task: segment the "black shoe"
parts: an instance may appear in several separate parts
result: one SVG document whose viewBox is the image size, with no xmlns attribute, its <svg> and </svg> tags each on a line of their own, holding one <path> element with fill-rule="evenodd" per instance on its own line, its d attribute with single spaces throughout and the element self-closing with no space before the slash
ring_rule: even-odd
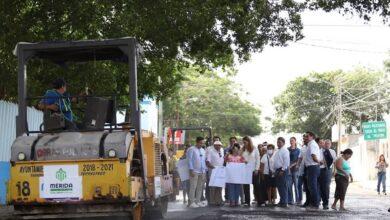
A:
<svg viewBox="0 0 390 220">
<path fill-rule="evenodd" d="M 308 207 L 310 205 L 307 203 L 305 203 L 301 206 L 304 207 Z"/>
<path fill-rule="evenodd" d="M 287 208 L 289 206 L 286 204 L 279 204 L 276 206 L 283 208 Z"/>
<path fill-rule="evenodd" d="M 329 210 L 329 207 L 328 206 L 324 206 L 323 209 L 325 210 Z"/>
</svg>

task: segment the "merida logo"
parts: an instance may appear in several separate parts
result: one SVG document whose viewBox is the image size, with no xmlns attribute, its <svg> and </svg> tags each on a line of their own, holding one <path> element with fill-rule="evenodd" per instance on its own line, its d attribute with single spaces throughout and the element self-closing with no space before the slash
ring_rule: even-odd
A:
<svg viewBox="0 0 390 220">
<path fill-rule="evenodd" d="M 61 168 L 56 172 L 56 179 L 62 182 L 63 181 L 65 180 L 67 176 L 65 171 Z"/>
</svg>

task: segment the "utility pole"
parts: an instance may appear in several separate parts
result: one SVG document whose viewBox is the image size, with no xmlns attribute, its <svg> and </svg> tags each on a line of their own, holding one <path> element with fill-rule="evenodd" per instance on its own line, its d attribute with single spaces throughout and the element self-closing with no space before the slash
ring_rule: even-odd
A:
<svg viewBox="0 0 390 220">
<path fill-rule="evenodd" d="M 337 97 L 338 109 L 337 123 L 338 127 L 338 142 L 337 151 L 337 155 L 340 155 L 341 147 L 341 128 L 342 110 L 342 90 L 341 81 L 339 80 L 337 85 L 338 99 Z"/>
</svg>

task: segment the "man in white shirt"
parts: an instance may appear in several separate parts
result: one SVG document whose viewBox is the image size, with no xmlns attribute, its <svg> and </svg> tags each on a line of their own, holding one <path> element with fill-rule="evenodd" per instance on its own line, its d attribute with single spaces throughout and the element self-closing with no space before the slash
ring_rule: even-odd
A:
<svg viewBox="0 0 390 220">
<path fill-rule="evenodd" d="M 215 141 L 213 146 L 210 147 L 207 153 L 206 164 L 209 170 L 208 171 L 209 179 L 210 179 L 212 172 L 213 169 L 217 167 L 222 167 L 224 162 L 224 151 L 222 147 L 222 143 L 219 141 Z M 220 187 L 208 186 L 209 192 L 209 205 L 212 206 L 219 206 L 223 204 L 222 201 L 222 188 Z"/>
<path fill-rule="evenodd" d="M 209 188 L 209 184 L 211 173 L 211 171 L 209 170 L 207 170 L 206 173 L 205 191 L 205 197 L 208 203 L 209 202 L 210 204 L 210 197 L 209 192 L 210 192 Z M 211 145 L 205 149 L 206 158 L 205 156 L 206 160 L 208 156 L 208 152 L 211 151 L 209 150 L 215 146 Z M 213 136 L 213 138 L 211 144 L 212 144 L 217 141 L 221 141 L 221 138 L 218 136 Z M 204 196 L 202 192 L 202 196 L 201 198 L 202 202 L 204 200 Z"/>
<path fill-rule="evenodd" d="M 319 195 L 318 178 L 320 174 L 320 150 L 318 145 L 315 140 L 315 135 L 314 133 L 309 131 L 310 132 L 306 132 L 307 137 L 308 141 L 307 150 L 304 161 L 307 172 L 307 176 L 308 190 L 310 194 L 310 202 L 309 206 L 312 208 L 318 209 L 320 200 Z"/>
<path fill-rule="evenodd" d="M 303 189 L 305 189 L 306 195 L 306 201 L 309 201 L 309 197 L 307 187 L 307 180 L 305 174 L 305 170 L 304 159 L 306 154 L 307 148 L 307 143 L 308 143 L 306 134 L 304 134 L 303 137 L 303 144 L 300 150 L 300 153 L 298 161 L 299 170 L 298 171 L 298 199 L 297 204 L 300 205 L 302 204 L 303 198 Z"/>
<path fill-rule="evenodd" d="M 324 208 L 326 210 L 330 208 L 328 207 L 329 201 L 330 185 L 332 176 L 332 170 L 334 161 L 336 161 L 336 152 L 332 149 L 330 149 L 330 148 L 332 144 L 330 140 L 326 140 L 321 140 L 319 141 L 319 145 L 321 149 L 321 157 L 322 155 L 320 170 L 319 183 L 320 191 L 320 195 L 322 200 L 323 210 Z"/>
<path fill-rule="evenodd" d="M 196 137 L 196 145 L 191 147 L 187 150 L 187 154 L 186 154 L 188 161 L 190 176 L 189 202 L 188 206 L 194 208 L 201 206 L 204 206 L 200 202 L 203 190 L 203 186 L 205 182 L 205 176 L 207 168 L 205 161 L 205 150 L 202 148 L 205 142 L 203 137 Z"/>
<path fill-rule="evenodd" d="M 282 136 L 277 139 L 277 145 L 279 150 L 277 151 L 273 157 L 273 165 L 275 172 L 276 177 L 275 175 L 278 190 L 280 197 L 280 201 L 278 205 L 278 206 L 283 207 L 287 207 L 288 199 L 288 189 L 287 176 L 289 171 L 288 169 L 290 165 L 290 155 L 288 150 L 286 146 L 285 145 L 285 140 Z"/>
</svg>

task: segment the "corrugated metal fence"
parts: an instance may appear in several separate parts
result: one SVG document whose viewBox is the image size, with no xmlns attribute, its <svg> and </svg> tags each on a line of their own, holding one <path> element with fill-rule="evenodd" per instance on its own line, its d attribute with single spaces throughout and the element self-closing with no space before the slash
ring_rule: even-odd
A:
<svg viewBox="0 0 390 220">
<path fill-rule="evenodd" d="M 17 104 L 12 103 L 0 100 L 0 161 L 10 161 L 10 148 L 16 136 L 16 116 L 18 112 L 18 108 Z M 42 122 L 43 118 L 43 113 L 33 108 L 28 108 L 27 116 L 28 120 L 28 124 L 29 130 L 39 130 L 39 127 Z"/>
<path fill-rule="evenodd" d="M 9 162 L 11 154 L 11 146 L 13 142 L 16 137 L 16 116 L 18 112 L 18 107 L 16 104 L 0 100 L 0 205 L 5 204 L 6 192 L 6 184 L 9 179 L 9 172 L 10 166 Z M 29 130 L 39 130 L 39 127 L 43 120 L 43 113 L 37 110 L 32 108 L 28 108 L 27 116 L 28 120 L 28 124 Z"/>
</svg>

